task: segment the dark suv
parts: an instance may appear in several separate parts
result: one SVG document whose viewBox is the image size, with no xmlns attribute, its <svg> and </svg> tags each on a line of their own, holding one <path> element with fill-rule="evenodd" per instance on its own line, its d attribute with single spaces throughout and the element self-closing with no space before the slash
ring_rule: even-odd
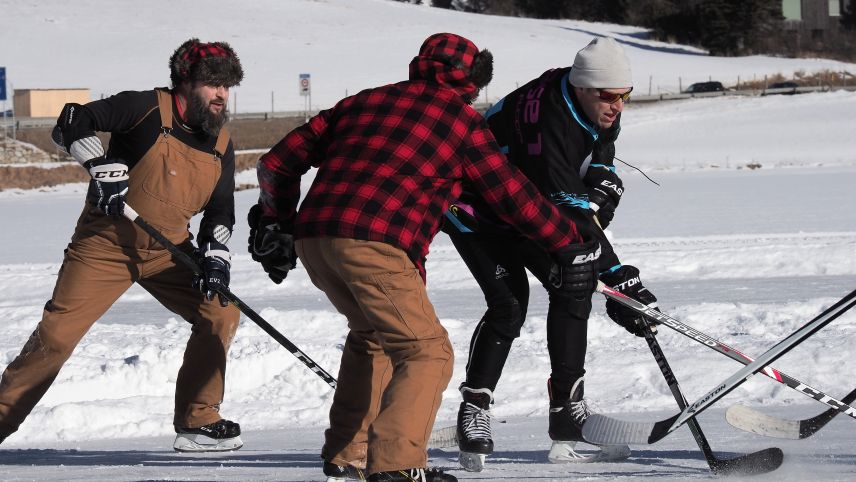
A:
<svg viewBox="0 0 856 482">
<path fill-rule="evenodd" d="M 800 87 L 796 82 L 790 81 L 783 81 L 781 82 L 776 82 L 768 85 L 762 93 L 762 95 L 775 95 L 773 94 L 791 95 L 799 93 L 796 89 Z"/>
<path fill-rule="evenodd" d="M 692 84 L 683 92 L 688 93 L 694 93 L 713 92 L 724 91 L 725 89 L 722 83 L 717 81 L 708 81 L 706 82 L 701 82 Z"/>
</svg>

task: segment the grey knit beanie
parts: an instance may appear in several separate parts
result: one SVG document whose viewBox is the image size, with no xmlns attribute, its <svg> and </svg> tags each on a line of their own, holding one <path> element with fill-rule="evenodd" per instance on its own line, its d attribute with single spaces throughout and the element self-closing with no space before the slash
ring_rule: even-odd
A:
<svg viewBox="0 0 856 482">
<path fill-rule="evenodd" d="M 605 89 L 610 88 L 632 88 L 632 77 L 629 59 L 620 45 L 611 37 L 598 37 L 593 40 L 584 48 L 577 53 L 569 77 L 569 81 L 573 86 Z"/>
</svg>

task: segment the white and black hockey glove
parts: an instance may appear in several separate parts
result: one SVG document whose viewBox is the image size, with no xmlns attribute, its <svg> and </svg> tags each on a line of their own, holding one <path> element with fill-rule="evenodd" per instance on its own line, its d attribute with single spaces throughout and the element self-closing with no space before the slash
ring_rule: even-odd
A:
<svg viewBox="0 0 856 482">
<path fill-rule="evenodd" d="M 128 182 L 129 178 L 127 165 L 121 161 L 115 160 L 107 160 L 102 157 L 89 162 L 88 167 L 91 177 L 87 195 L 88 200 L 99 208 L 103 213 L 117 217 L 122 217 L 126 198 L 128 191 Z"/>
</svg>

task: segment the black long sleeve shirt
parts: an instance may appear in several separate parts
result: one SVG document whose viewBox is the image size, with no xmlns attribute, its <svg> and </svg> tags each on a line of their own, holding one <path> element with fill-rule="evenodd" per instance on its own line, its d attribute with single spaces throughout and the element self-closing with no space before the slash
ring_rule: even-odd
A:
<svg viewBox="0 0 856 482">
<path fill-rule="evenodd" d="M 144 91 L 125 91 L 113 96 L 86 104 L 81 112 L 74 135 L 78 139 L 92 135 L 95 131 L 110 132 L 111 136 L 106 155 L 107 159 L 119 159 L 128 166 L 130 175 L 133 176 L 133 168 L 153 145 L 162 131 L 157 95 L 154 90 Z M 221 160 L 221 175 L 204 210 L 197 237 L 200 245 L 214 239 L 213 232 L 215 226 L 222 225 L 232 230 L 235 221 L 234 206 L 234 188 L 235 156 L 231 140 Z M 173 96 L 173 128 L 170 134 L 185 144 L 203 152 L 214 152 L 216 137 L 182 122 Z M 76 139 L 69 139 L 69 144 Z"/>
</svg>

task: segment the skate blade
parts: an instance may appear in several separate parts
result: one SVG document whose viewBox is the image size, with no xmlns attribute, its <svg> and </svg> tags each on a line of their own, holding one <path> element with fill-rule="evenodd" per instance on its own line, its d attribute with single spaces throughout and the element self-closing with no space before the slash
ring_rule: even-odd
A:
<svg viewBox="0 0 856 482">
<path fill-rule="evenodd" d="M 244 445 L 240 436 L 226 439 L 215 439 L 199 434 L 177 434 L 173 447 L 176 452 L 221 452 L 238 450 Z"/>
<path fill-rule="evenodd" d="M 326 482 L 347 482 L 349 479 L 346 477 L 328 476 L 326 480 Z"/>
<path fill-rule="evenodd" d="M 479 472 L 483 471 L 486 454 L 480 454 L 465 452 L 459 452 L 459 462 L 463 469 L 470 472 Z"/>
<path fill-rule="evenodd" d="M 631 453 L 630 448 L 626 445 L 595 445 L 601 450 L 589 453 L 582 453 L 575 450 L 577 443 L 576 441 L 554 441 L 548 454 L 548 460 L 552 463 L 560 464 L 571 463 L 590 463 L 623 460 L 629 457 Z"/>
</svg>

